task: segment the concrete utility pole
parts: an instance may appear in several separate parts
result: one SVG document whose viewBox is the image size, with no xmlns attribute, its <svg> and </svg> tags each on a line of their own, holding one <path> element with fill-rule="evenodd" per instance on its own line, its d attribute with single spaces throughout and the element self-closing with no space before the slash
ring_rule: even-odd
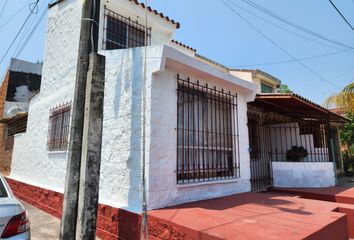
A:
<svg viewBox="0 0 354 240">
<path fill-rule="evenodd" d="M 93 51 L 97 51 L 98 33 L 98 24 L 100 1 L 98 0 L 84 0 L 82 10 L 80 37 L 75 88 L 72 115 L 68 157 L 64 196 L 64 202 L 60 230 L 60 240 L 74 240 L 76 235 L 77 213 L 78 209 L 79 187 L 81 160 L 84 114 L 86 85 L 89 62 L 89 53 Z"/>
<path fill-rule="evenodd" d="M 98 53 L 90 53 L 90 64 L 88 78 L 86 89 L 85 114 L 82 151 L 79 198 L 78 210 L 78 214 L 76 234 L 76 239 L 94 240 L 96 235 L 97 209 L 98 204 L 99 186 L 100 173 L 101 153 L 102 133 L 103 111 L 104 90 L 105 68 L 105 57 L 97 54 Z"/>
</svg>

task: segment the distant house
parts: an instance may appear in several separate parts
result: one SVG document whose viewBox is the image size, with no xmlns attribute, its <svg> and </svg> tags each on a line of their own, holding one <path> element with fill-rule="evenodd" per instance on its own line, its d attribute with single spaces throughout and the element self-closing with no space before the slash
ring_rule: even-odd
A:
<svg viewBox="0 0 354 240">
<path fill-rule="evenodd" d="M 37 64 L 15 59 L 11 59 L 10 65 L 1 84 L 0 91 L 0 167 L 0 171 L 7 176 L 10 172 L 14 138 L 15 135 L 22 133 L 26 131 L 27 119 L 30 98 L 39 92 L 41 81 L 41 64 Z"/>
<path fill-rule="evenodd" d="M 266 122 L 250 122 L 251 105 L 255 100 L 257 88 L 272 93 L 280 82 L 262 71 L 251 71 L 250 78 L 246 79 L 221 64 L 198 54 L 196 50 L 173 39 L 174 32 L 181 26 L 176 21 L 148 7 L 146 90 L 146 122 L 147 198 L 149 210 L 188 202 L 219 197 L 243 192 L 256 191 L 273 185 L 273 177 L 260 175 L 261 170 L 272 175 L 272 162 L 285 156 L 288 149 L 260 150 L 262 145 L 257 143 L 264 136 L 263 129 L 252 131 Z M 99 27 L 99 53 L 106 56 L 102 154 L 97 233 L 102 239 L 137 239 L 139 226 L 138 216 L 141 212 L 142 116 L 143 67 L 145 35 L 144 18 L 146 6 L 135 0 L 105 0 L 101 2 L 101 11 Z M 73 100 L 80 31 L 81 0 L 59 0 L 49 6 L 41 91 L 31 99 L 26 133 L 15 137 L 13 156 L 9 181 L 17 195 L 56 216 L 61 214 L 67 162 L 68 142 L 70 132 L 71 104 Z M 328 172 L 331 166 L 331 155 L 321 153 L 325 172 L 321 175 L 315 169 L 316 179 L 326 185 L 334 185 L 334 171 Z M 307 110 L 315 110 L 332 117 L 331 113 L 296 98 L 294 106 L 308 106 Z M 268 183 L 255 188 L 257 180 Z M 265 113 L 259 119 L 272 120 Z M 314 123 L 320 132 L 324 125 Z M 309 135 L 313 138 L 314 133 L 302 132 Z M 280 178 L 287 175 L 280 171 Z M 307 171 L 308 178 L 314 174 Z M 252 149 L 259 149 L 259 153 L 255 153 Z M 329 145 L 320 145 L 323 149 Z M 254 78 L 262 85 L 255 83 Z"/>
<path fill-rule="evenodd" d="M 261 70 L 257 69 L 231 69 L 229 70 L 231 74 L 247 81 L 253 82 L 257 87 L 257 92 L 260 93 L 275 93 L 279 87 L 281 83 L 281 81 L 277 78 Z"/>
</svg>

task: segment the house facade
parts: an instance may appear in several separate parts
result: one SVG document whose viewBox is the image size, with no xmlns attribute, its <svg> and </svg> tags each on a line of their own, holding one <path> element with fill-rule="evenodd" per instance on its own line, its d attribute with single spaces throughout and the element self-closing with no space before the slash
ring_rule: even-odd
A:
<svg viewBox="0 0 354 240">
<path fill-rule="evenodd" d="M 160 13 L 148 8 L 148 36 L 146 80 L 146 145 L 147 193 L 149 210 L 187 202 L 218 197 L 251 190 L 248 145 L 247 118 L 247 103 L 254 100 L 256 86 L 197 58 L 193 49 L 176 41 L 172 41 L 172 37 L 179 24 Z M 15 192 L 31 203 L 55 215 L 60 216 L 66 171 L 68 138 L 70 133 L 71 103 L 73 99 L 80 28 L 81 0 L 66 0 L 53 3 L 49 9 L 42 77 L 41 92 L 32 98 L 30 102 L 26 132 L 15 136 L 12 166 L 9 181 Z M 99 53 L 106 56 L 104 111 L 100 189 L 99 197 L 100 209 L 123 210 L 131 214 L 140 214 L 142 207 L 141 201 L 142 115 L 142 105 L 144 45 L 144 6 L 135 1 L 123 0 L 101 1 Z M 107 213 L 99 210 L 98 233 L 108 232 L 113 236 L 118 235 L 101 222 L 108 217 L 100 217 Z"/>
<path fill-rule="evenodd" d="M 172 39 L 175 31 L 180 27 L 179 23 L 148 7 L 147 48 L 143 47 L 145 40 L 145 6 L 134 0 L 103 0 L 100 7 L 99 53 L 106 57 L 102 151 L 97 232 L 102 239 L 135 239 L 138 233 L 138 214 L 142 212 L 141 186 L 143 110 L 142 97 L 144 87 L 146 91 L 145 147 L 148 209 L 155 209 L 187 202 L 219 197 L 254 190 L 254 178 L 260 178 L 251 171 L 259 166 L 252 163 L 249 138 L 249 119 L 250 105 L 255 99 L 258 86 L 252 79 L 253 75 L 266 91 L 275 90 L 279 82 L 263 72 L 250 72 L 251 76 L 244 79 L 238 73 L 197 54 L 196 50 Z M 78 52 L 81 10 L 81 0 L 61 0 L 49 5 L 45 50 L 42 74 L 41 92 L 31 99 L 28 113 L 27 132 L 15 135 L 11 169 L 9 181 L 16 194 L 27 201 L 56 216 L 61 214 L 67 163 L 67 151 L 70 132 L 71 104 L 73 100 Z M 269 164 L 273 160 L 259 161 L 269 173 L 273 174 Z M 146 81 L 144 86 L 144 57 L 146 53 Z M 333 186 L 333 181 L 326 184 Z"/>
</svg>

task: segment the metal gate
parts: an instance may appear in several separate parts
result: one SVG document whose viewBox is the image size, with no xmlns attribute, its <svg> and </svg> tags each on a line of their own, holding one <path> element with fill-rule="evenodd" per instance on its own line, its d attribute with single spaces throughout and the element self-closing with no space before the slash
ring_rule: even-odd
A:
<svg viewBox="0 0 354 240">
<path fill-rule="evenodd" d="M 270 143 L 266 139 L 267 136 L 269 136 L 268 129 L 264 124 L 264 115 L 261 110 L 257 108 L 252 106 L 248 106 L 248 125 L 250 150 L 250 159 L 251 179 L 251 183 L 252 191 L 262 191 L 268 188 L 273 186 L 272 169 L 272 164 L 270 147 Z"/>
<path fill-rule="evenodd" d="M 334 158 L 329 133 L 330 126 L 328 116 L 311 113 L 302 114 L 297 112 L 283 112 L 277 109 L 259 104 L 248 104 L 248 124 L 250 151 L 250 162 L 252 191 L 262 191 L 273 186 L 273 177 L 272 162 L 330 162 Z"/>
</svg>

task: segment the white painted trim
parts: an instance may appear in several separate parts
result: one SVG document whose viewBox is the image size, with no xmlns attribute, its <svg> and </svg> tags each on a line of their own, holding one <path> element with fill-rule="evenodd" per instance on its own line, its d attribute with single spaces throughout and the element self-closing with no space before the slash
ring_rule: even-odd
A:
<svg viewBox="0 0 354 240">
<path fill-rule="evenodd" d="M 176 187 L 179 188 L 185 188 L 201 186 L 205 185 L 222 184 L 232 183 L 240 181 L 240 178 L 233 178 L 231 179 L 227 179 L 215 180 L 211 180 L 203 182 L 193 183 L 184 183 L 176 184 Z"/>
</svg>

